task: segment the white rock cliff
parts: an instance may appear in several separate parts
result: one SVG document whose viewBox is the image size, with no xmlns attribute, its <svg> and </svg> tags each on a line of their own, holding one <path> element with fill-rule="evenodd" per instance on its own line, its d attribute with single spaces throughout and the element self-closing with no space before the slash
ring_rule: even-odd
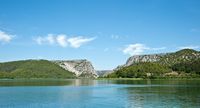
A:
<svg viewBox="0 0 200 108">
<path fill-rule="evenodd" d="M 145 62 L 155 62 L 159 61 L 162 57 L 166 55 L 167 54 L 152 54 L 150 55 L 136 55 L 129 58 L 126 63 L 125 66 L 129 66 L 136 63 Z"/>
<path fill-rule="evenodd" d="M 84 59 L 80 60 L 60 60 L 52 61 L 57 64 L 66 70 L 70 71 L 74 73 L 75 73 L 76 76 L 79 77 L 89 78 L 94 77 L 92 78 L 97 78 L 98 76 L 91 62 L 86 60 L 87 59 Z"/>
</svg>

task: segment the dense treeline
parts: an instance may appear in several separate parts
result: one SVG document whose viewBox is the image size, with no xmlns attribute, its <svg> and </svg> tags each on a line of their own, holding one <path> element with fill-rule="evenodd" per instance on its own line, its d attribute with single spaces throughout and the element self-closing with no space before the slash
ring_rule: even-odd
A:
<svg viewBox="0 0 200 108">
<path fill-rule="evenodd" d="M 108 75 L 107 77 L 110 78 L 121 78 L 119 77 L 124 78 L 150 78 L 161 77 L 164 73 L 171 72 L 172 70 L 166 66 L 156 63 L 153 63 L 147 62 L 145 63 L 140 63 L 126 67 L 120 69 L 113 73 Z"/>
<path fill-rule="evenodd" d="M 16 61 L 12 62 L 0 63 L 0 78 L 74 78 L 75 76 L 74 74 L 70 72 L 65 70 L 59 66 L 58 65 L 46 60 L 25 60 L 23 61 Z"/>
<path fill-rule="evenodd" d="M 200 59 L 197 59 L 199 60 L 195 60 L 190 62 L 185 62 L 176 64 L 172 66 L 172 69 L 175 71 L 183 72 L 195 74 L 199 74 L 200 76 Z"/>
</svg>

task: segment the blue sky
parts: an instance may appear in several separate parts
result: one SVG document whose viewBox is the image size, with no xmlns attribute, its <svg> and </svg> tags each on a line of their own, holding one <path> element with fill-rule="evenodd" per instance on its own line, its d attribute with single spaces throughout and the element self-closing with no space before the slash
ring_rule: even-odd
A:
<svg viewBox="0 0 200 108">
<path fill-rule="evenodd" d="M 62 59 L 66 60 L 71 59 L 87 59 L 91 61 L 96 69 L 110 69 L 114 68 L 118 65 L 125 63 L 128 57 L 132 55 L 158 53 L 176 51 L 183 48 L 190 48 L 200 50 L 200 0 L 0 0 L 0 62 L 25 59 L 50 59 L 48 60 Z"/>
</svg>

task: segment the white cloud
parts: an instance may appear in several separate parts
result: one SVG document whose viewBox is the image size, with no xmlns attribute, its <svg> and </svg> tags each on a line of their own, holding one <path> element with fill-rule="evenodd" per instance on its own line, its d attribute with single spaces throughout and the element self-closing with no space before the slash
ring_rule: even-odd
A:
<svg viewBox="0 0 200 108">
<path fill-rule="evenodd" d="M 68 45 L 68 43 L 71 47 L 75 48 L 78 48 L 84 44 L 91 41 L 95 39 L 94 37 L 92 38 L 85 38 L 81 36 L 77 36 L 69 38 L 66 38 L 68 37 L 64 34 L 62 34 L 56 35 L 49 34 L 45 37 L 38 37 L 35 39 L 34 39 L 39 45 L 46 44 L 52 44 L 52 45 L 56 44 L 62 47 L 67 47 Z"/>
<path fill-rule="evenodd" d="M 138 55 L 144 52 L 144 50 L 148 49 L 144 44 L 136 43 L 137 44 L 132 44 L 128 45 L 124 50 L 123 48 L 123 53 L 125 54 L 134 55 Z"/>
<path fill-rule="evenodd" d="M 6 33 L 0 30 L 0 42 L 6 43 L 10 42 L 13 38 L 14 36 Z"/>
<path fill-rule="evenodd" d="M 195 46 L 192 45 L 188 46 L 184 46 L 177 48 L 180 49 L 196 49 L 200 48 L 199 46 Z"/>
<path fill-rule="evenodd" d="M 71 47 L 76 48 L 78 48 L 82 45 L 95 39 L 94 37 L 92 38 L 84 38 L 81 36 L 77 37 L 73 37 L 68 39 L 68 43 L 69 42 Z"/>
<path fill-rule="evenodd" d="M 67 40 L 66 35 L 60 34 L 62 35 L 58 35 L 56 38 L 57 42 L 60 46 L 65 47 L 67 46 Z"/>
<path fill-rule="evenodd" d="M 135 43 L 137 44 L 131 44 L 127 46 L 127 47 L 123 49 L 123 53 L 125 54 L 132 55 L 130 56 L 135 55 L 139 55 L 143 53 L 145 53 L 143 52 L 147 50 L 154 51 L 162 50 L 166 49 L 166 47 L 156 48 L 147 47 L 146 45 L 139 43 Z"/>
<path fill-rule="evenodd" d="M 41 45 L 43 42 L 43 38 L 41 37 L 36 37 L 38 38 L 34 39 L 37 43 Z"/>
<path fill-rule="evenodd" d="M 48 35 L 46 39 L 50 44 L 54 44 L 55 42 L 53 34 L 48 34 Z"/>
<path fill-rule="evenodd" d="M 49 34 L 45 37 L 40 37 L 40 36 L 35 39 L 35 40 L 39 45 L 44 44 L 54 44 L 55 43 L 55 39 L 53 35 L 54 34 Z"/>
</svg>

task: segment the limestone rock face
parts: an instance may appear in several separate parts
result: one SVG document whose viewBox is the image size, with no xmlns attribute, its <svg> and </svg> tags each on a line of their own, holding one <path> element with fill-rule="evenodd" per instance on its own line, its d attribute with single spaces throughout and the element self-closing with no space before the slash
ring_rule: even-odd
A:
<svg viewBox="0 0 200 108">
<path fill-rule="evenodd" d="M 114 71 L 121 69 L 121 68 L 136 64 L 136 63 L 147 62 L 155 62 L 166 65 L 171 66 L 171 65 L 183 62 L 188 62 L 199 59 L 200 57 L 200 52 L 198 51 L 197 51 L 190 49 L 182 49 L 184 50 L 180 50 L 176 52 L 168 53 L 155 54 L 143 55 L 135 55 L 130 57 L 124 65 L 119 65 L 116 69 L 115 67 Z"/>
<path fill-rule="evenodd" d="M 157 54 L 143 55 L 136 55 L 129 57 L 125 64 L 117 66 L 113 71 L 116 71 L 124 67 L 125 67 L 136 64 L 136 63 L 147 62 L 156 62 L 160 60 L 160 59 L 166 55 L 167 54 L 162 53 L 164 54 Z"/>
<path fill-rule="evenodd" d="M 125 66 L 129 66 L 136 63 L 145 62 L 155 62 L 159 61 L 162 57 L 166 55 L 167 54 L 153 54 L 151 55 L 136 55 L 129 58 L 126 63 Z"/>
<path fill-rule="evenodd" d="M 82 59 L 84 60 L 60 60 L 52 61 L 57 64 L 66 70 L 70 71 L 76 74 L 77 77 L 92 78 L 97 78 L 98 76 L 91 62 L 86 60 L 87 59 Z"/>
</svg>

